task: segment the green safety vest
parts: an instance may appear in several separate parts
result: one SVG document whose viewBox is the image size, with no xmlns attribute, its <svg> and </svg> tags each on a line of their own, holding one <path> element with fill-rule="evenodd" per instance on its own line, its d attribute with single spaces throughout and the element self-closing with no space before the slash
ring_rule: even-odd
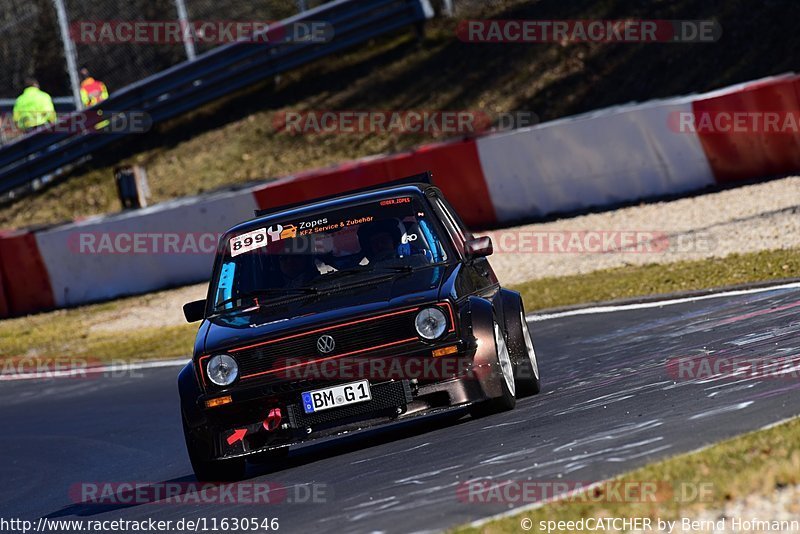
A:
<svg viewBox="0 0 800 534">
<path fill-rule="evenodd" d="M 25 130 L 30 129 L 48 123 L 55 122 L 56 115 L 53 103 L 50 95 L 36 87 L 31 86 L 26 88 L 16 101 L 13 110 L 13 120 L 20 129 Z"/>
</svg>

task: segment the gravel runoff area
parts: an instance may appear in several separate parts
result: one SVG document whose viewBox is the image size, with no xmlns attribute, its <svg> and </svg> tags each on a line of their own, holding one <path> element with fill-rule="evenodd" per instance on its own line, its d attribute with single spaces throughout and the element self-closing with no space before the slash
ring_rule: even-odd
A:
<svg viewBox="0 0 800 534">
<path fill-rule="evenodd" d="M 92 332 L 121 332 L 147 328 L 154 328 L 176 326 L 186 324 L 182 309 L 184 303 L 205 298 L 207 293 L 208 283 L 202 283 L 150 294 L 143 302 L 125 306 L 119 306 L 99 314 L 94 319 L 89 329 Z"/>
<path fill-rule="evenodd" d="M 635 264 L 662 263 L 725 256 L 732 253 L 800 247 L 800 177 L 789 177 L 759 184 L 745 186 L 683 199 L 633 206 L 611 211 L 584 215 L 538 224 L 532 224 L 491 232 L 495 245 L 495 253 L 490 260 L 501 282 L 507 285 L 540 278 L 585 273 L 596 270 Z M 184 302 L 205 297 L 207 284 L 199 284 L 164 292 L 142 304 L 101 314 L 92 329 L 120 331 L 133 327 L 178 325 L 183 323 L 181 307 Z M 641 245 L 625 246 L 625 239 L 642 240 Z M 597 247 L 609 249 L 594 253 Z"/>
<path fill-rule="evenodd" d="M 595 270 L 652 263 L 666 263 L 726 256 L 732 254 L 800 247 L 800 177 L 789 177 L 688 198 L 628 207 L 603 213 L 595 213 L 538 224 L 533 224 L 492 232 L 496 253 L 489 259 L 501 281 L 507 285 L 540 278 L 588 273 Z"/>
</svg>

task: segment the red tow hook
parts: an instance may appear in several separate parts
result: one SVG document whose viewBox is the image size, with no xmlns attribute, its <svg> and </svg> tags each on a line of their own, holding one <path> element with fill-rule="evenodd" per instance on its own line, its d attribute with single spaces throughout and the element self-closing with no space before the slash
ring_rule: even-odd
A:
<svg viewBox="0 0 800 534">
<path fill-rule="evenodd" d="M 282 418 L 281 408 L 272 408 L 267 417 L 262 424 L 264 429 L 271 432 L 279 428 L 281 424 Z"/>
</svg>

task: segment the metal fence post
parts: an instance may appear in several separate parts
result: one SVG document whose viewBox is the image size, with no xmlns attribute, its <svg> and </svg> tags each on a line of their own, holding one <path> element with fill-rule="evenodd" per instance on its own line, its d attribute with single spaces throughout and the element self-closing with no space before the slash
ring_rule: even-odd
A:
<svg viewBox="0 0 800 534">
<path fill-rule="evenodd" d="M 80 94 L 80 82 L 78 77 L 77 54 L 75 48 L 70 36 L 67 12 L 63 0 L 53 0 L 56 10 L 68 73 L 76 110 L 82 110 L 83 106 Z"/>
<path fill-rule="evenodd" d="M 443 9 L 442 12 L 445 16 L 449 17 L 453 17 L 454 15 L 454 11 L 453 0 L 442 0 L 442 5 Z"/>
<path fill-rule="evenodd" d="M 187 58 L 191 61 L 196 58 L 196 52 L 193 39 L 194 33 L 190 27 L 190 23 L 184 0 L 175 0 L 178 16 L 182 30 L 182 36 Z"/>
</svg>

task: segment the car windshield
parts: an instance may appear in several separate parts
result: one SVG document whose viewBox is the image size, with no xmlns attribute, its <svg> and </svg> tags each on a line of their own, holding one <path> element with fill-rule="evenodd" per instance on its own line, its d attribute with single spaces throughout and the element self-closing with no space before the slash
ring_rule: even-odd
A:
<svg viewBox="0 0 800 534">
<path fill-rule="evenodd" d="M 215 274 L 212 297 L 216 312 L 304 295 L 313 295 L 338 285 L 356 283 L 379 276 L 412 271 L 448 260 L 447 248 L 421 199 L 414 196 L 398 196 L 314 213 L 293 219 L 271 221 L 244 233 L 228 236 L 224 243 L 224 256 Z"/>
</svg>

